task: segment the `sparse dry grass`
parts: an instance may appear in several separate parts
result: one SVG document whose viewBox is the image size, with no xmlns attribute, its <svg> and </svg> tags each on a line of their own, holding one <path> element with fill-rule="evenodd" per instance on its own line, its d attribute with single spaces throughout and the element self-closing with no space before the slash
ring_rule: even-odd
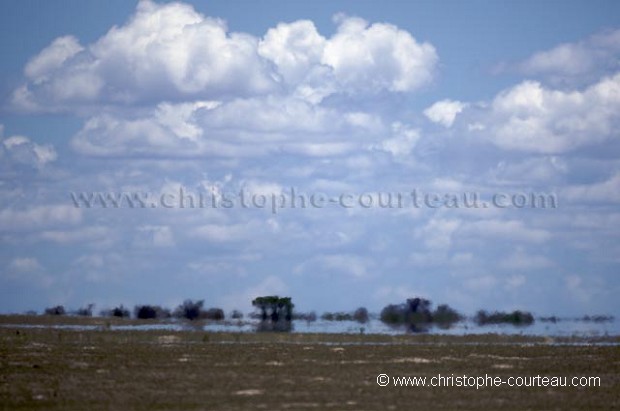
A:
<svg viewBox="0 0 620 411">
<path fill-rule="evenodd" d="M 488 335 L 455 337 L 426 335 L 406 336 L 299 334 L 251 334 L 155 331 L 109 331 L 103 326 L 100 330 L 76 331 L 45 328 L 29 329 L 9 327 L 0 327 L 0 409 L 11 410 L 283 410 L 324 409 L 347 410 L 432 409 L 610 409 L 620 407 L 620 349 L 616 346 L 572 345 L 550 345 L 542 338 Z M 601 376 L 602 388 L 486 388 L 477 391 L 471 388 L 430 388 L 378 387 L 375 377 L 380 373 L 391 375 L 496 375 Z"/>
</svg>

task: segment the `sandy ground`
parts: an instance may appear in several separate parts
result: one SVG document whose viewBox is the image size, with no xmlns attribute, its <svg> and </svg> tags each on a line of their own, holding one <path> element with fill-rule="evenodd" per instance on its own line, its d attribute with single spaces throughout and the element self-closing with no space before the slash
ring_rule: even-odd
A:
<svg viewBox="0 0 620 411">
<path fill-rule="evenodd" d="M 560 340 L 514 336 L 482 335 L 456 337 L 423 335 L 405 336 L 248 333 L 206 333 L 202 331 L 109 331 L 103 324 L 100 329 L 86 331 L 45 328 L 19 328 L 5 320 L 0 330 L 0 409 L 7 410 L 319 410 L 503 409 L 611 409 L 620 407 L 620 349 L 617 336 L 596 341 L 576 339 Z M 484 387 L 397 387 L 392 384 L 382 387 L 376 383 L 379 373 L 391 376 L 426 376 L 427 380 L 437 375 L 510 377 L 515 376 L 600 376 L 601 387 Z"/>
</svg>

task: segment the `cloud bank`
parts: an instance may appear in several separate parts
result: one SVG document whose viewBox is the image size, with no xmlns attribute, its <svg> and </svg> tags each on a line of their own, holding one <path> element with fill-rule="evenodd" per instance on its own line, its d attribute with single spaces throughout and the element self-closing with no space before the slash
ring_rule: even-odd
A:
<svg viewBox="0 0 620 411">
<path fill-rule="evenodd" d="M 373 311 L 415 292 L 470 312 L 480 308 L 527 308 L 543 313 L 609 312 L 617 309 L 618 226 L 620 77 L 616 31 L 606 31 L 538 53 L 504 68 L 519 79 L 475 100 L 436 90 L 444 51 L 416 35 L 416 29 L 343 14 L 333 16 L 334 33 L 322 34 L 311 19 L 275 23 L 261 35 L 231 31 L 224 20 L 202 14 L 188 4 L 141 1 L 129 19 L 86 45 L 77 34 L 61 35 L 29 59 L 9 102 L 13 109 L 45 127 L 50 118 L 68 117 L 78 123 L 50 136 L 33 127 L 31 133 L 21 133 L 13 124 L 0 134 L 0 261 L 6 272 L 0 279 L 9 309 L 39 308 L 35 304 L 128 304 L 149 302 L 174 305 L 186 298 L 205 298 L 213 305 L 245 309 L 254 293 L 291 293 L 300 309 L 348 310 L 364 304 Z M 218 198 L 241 190 L 270 197 L 291 190 L 337 197 L 342 194 L 361 195 L 378 205 L 379 192 L 448 194 L 479 193 L 486 199 L 496 193 L 518 194 L 556 193 L 559 209 L 432 207 L 296 207 L 273 213 L 266 207 L 154 207 L 74 206 L 68 192 L 94 193 L 116 201 L 124 194 L 178 195 L 182 187 L 185 192 Z M 35 293 L 23 301 L 11 296 L 24 287 Z"/>
</svg>

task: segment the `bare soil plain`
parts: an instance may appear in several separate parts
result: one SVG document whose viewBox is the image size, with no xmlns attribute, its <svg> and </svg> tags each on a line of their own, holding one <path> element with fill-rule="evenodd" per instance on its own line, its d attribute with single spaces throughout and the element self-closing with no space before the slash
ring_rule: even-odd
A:
<svg viewBox="0 0 620 411">
<path fill-rule="evenodd" d="M 442 336 L 438 335 L 369 335 L 270 333 L 208 333 L 200 330 L 168 331 L 109 330 L 109 323 L 100 319 L 52 319 L 48 318 L 0 317 L 0 410 L 410 410 L 451 409 L 468 410 L 581 409 L 620 409 L 620 337 L 554 339 L 518 336 L 492 335 Z M 595 376 L 601 379 L 601 387 L 484 387 L 397 387 L 392 384 L 382 387 L 377 384 L 378 374 L 393 376 L 426 376 L 427 380 L 436 375 L 520 377 L 529 376 Z M 57 323 L 100 325 L 97 329 L 84 331 L 52 328 Z M 30 324 L 45 325 L 40 328 L 25 328 L 16 324 Z"/>
</svg>

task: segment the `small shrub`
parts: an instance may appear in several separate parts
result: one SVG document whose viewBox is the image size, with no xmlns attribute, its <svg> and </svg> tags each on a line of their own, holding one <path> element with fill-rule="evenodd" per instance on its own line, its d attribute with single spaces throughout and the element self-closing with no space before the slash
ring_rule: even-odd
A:
<svg viewBox="0 0 620 411">
<path fill-rule="evenodd" d="M 174 314 L 175 318 L 184 318 L 190 320 L 194 320 L 202 317 L 203 313 L 202 308 L 205 300 L 194 301 L 187 299 L 180 305 L 175 309 Z"/>
<path fill-rule="evenodd" d="M 100 312 L 100 315 L 104 317 L 129 318 L 131 315 L 129 310 L 122 305 L 121 305 L 109 310 L 104 310 Z"/>
<path fill-rule="evenodd" d="M 321 319 L 325 321 L 334 321 L 334 314 L 330 312 L 326 312 L 321 315 Z"/>
<path fill-rule="evenodd" d="M 230 318 L 237 320 L 243 319 L 244 316 L 242 312 L 238 310 L 233 310 L 231 314 L 230 313 Z"/>
<path fill-rule="evenodd" d="M 453 324 L 462 320 L 463 316 L 454 309 L 450 307 L 446 304 L 440 304 L 436 310 L 432 312 L 432 321 L 441 327 L 449 327 Z"/>
<path fill-rule="evenodd" d="M 335 314 L 335 321 L 352 321 L 352 315 L 349 313 L 342 312 L 338 312 L 336 313 Z"/>
<path fill-rule="evenodd" d="M 135 316 L 136 318 L 141 319 L 153 319 L 157 318 L 157 312 L 155 308 L 155 307 L 147 305 L 143 305 L 139 306 L 136 306 L 134 310 Z"/>
<path fill-rule="evenodd" d="M 225 315 L 223 310 L 220 308 L 209 308 L 209 309 L 203 312 L 201 316 L 201 318 L 207 319 L 210 320 L 220 321 L 225 319 Z"/>
<path fill-rule="evenodd" d="M 354 320 L 360 323 L 366 323 L 369 321 L 369 317 L 368 310 L 364 307 L 358 307 L 360 308 L 356 309 L 352 316 Z"/>
<path fill-rule="evenodd" d="M 80 316 L 91 317 L 92 317 L 93 313 L 94 304 L 90 304 L 86 307 L 83 307 L 79 309 L 76 311 L 76 315 Z"/>
<path fill-rule="evenodd" d="M 46 308 L 45 310 L 45 314 L 48 315 L 65 315 L 66 313 L 64 306 L 60 305 L 58 305 L 58 306 Z"/>
<path fill-rule="evenodd" d="M 139 305 L 134 308 L 134 314 L 136 318 L 141 319 L 157 319 L 170 318 L 171 316 L 170 311 L 159 306 L 143 305 Z"/>
<path fill-rule="evenodd" d="M 390 304 L 382 309 L 380 316 L 381 321 L 388 324 L 401 324 L 405 323 L 405 311 L 403 305 L 398 305 Z"/>
</svg>

